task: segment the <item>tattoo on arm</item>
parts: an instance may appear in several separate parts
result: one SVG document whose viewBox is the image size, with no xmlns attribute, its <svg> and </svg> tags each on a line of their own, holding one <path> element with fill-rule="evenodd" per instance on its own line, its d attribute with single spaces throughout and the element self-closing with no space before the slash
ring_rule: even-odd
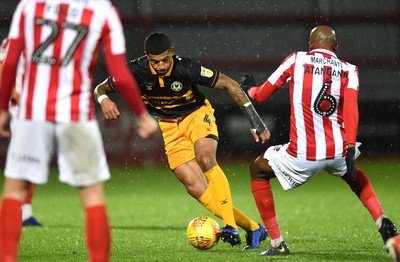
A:
<svg viewBox="0 0 400 262">
<path fill-rule="evenodd" d="M 221 73 L 220 73 L 216 84 L 214 88 L 221 90 L 227 90 L 230 95 L 237 105 L 240 107 L 249 102 L 250 101 L 245 92 L 242 90 L 237 82 L 229 77 Z"/>
</svg>

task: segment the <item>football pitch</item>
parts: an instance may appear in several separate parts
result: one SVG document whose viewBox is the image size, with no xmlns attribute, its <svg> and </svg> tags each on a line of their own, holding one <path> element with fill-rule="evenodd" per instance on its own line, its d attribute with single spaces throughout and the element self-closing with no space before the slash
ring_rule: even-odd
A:
<svg viewBox="0 0 400 262">
<path fill-rule="evenodd" d="M 305 185 L 292 191 L 283 191 L 275 179 L 272 183 L 278 218 L 282 233 L 291 251 L 290 256 L 270 258 L 258 256 L 260 252 L 269 246 L 269 239 L 261 243 L 261 249 L 257 250 L 241 251 L 245 244 L 245 233 L 241 228 L 242 246 L 231 247 L 226 243 L 220 242 L 212 249 L 205 251 L 198 250 L 189 245 L 186 238 L 186 227 L 190 220 L 197 216 L 205 215 L 213 217 L 222 227 L 222 220 L 214 216 L 186 193 L 185 189 L 167 167 L 150 167 L 111 167 L 112 177 L 105 188 L 109 215 L 112 231 L 112 261 L 243 261 L 391 261 L 385 252 L 381 238 L 369 214 L 362 204 L 341 179 L 322 173 Z M 84 237 L 84 217 L 76 190 L 58 182 L 56 172 L 53 172 L 48 185 L 37 187 L 33 202 L 35 215 L 44 226 L 40 228 L 24 227 L 19 252 L 19 261 L 87 261 Z M 357 163 L 369 176 L 386 214 L 400 227 L 400 161 L 370 161 L 364 160 Z M 251 193 L 247 163 L 232 164 L 222 163 L 221 166 L 229 179 L 235 206 L 256 221 L 261 222 Z"/>
</svg>

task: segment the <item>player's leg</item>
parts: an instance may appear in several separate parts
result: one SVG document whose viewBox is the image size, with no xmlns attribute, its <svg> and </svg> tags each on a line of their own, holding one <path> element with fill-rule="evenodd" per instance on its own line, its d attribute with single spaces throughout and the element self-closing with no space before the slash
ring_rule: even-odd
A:
<svg viewBox="0 0 400 262">
<path fill-rule="evenodd" d="M 248 217 L 235 207 L 233 205 L 229 182 L 220 166 L 218 164 L 216 160 L 217 139 L 205 137 L 197 140 L 194 145 L 196 160 L 207 179 L 209 184 L 208 190 L 210 190 L 211 194 L 204 194 L 200 200 L 201 203 L 204 199 L 208 199 L 207 206 L 208 206 L 219 213 L 213 213 L 223 218 L 224 222 L 224 227 L 228 232 L 232 226 L 236 231 L 238 225 L 247 232 L 245 249 L 253 249 L 258 248 L 261 241 L 265 240 L 266 236 L 266 231 L 264 227 Z M 236 244 L 238 242 L 232 241 Z M 212 197 L 210 202 L 210 196 Z M 224 228 L 222 232 L 224 234 Z M 223 236 L 220 238 L 224 239 Z"/>
<path fill-rule="evenodd" d="M 217 163 L 216 159 L 217 141 L 212 138 L 203 138 L 197 140 L 194 144 L 194 148 L 195 152 L 196 160 L 207 179 L 209 183 L 209 187 L 212 189 L 213 195 L 224 220 L 224 226 L 228 225 L 237 228 L 237 227 L 233 213 L 233 209 L 232 198 L 230 190 L 230 186 L 228 181 L 223 171 Z"/>
<path fill-rule="evenodd" d="M 183 130 L 190 128 L 189 124 L 186 128 L 182 128 L 182 123 L 173 123 L 160 121 L 159 124 L 163 136 L 166 154 L 168 158 L 169 166 L 177 178 L 185 187 L 189 195 L 196 199 L 211 212 L 221 218 L 222 217 L 219 211 L 218 207 L 215 203 L 212 188 L 208 186 L 208 182 L 202 170 L 196 160 L 193 145 L 186 135 L 184 135 Z"/>
<path fill-rule="evenodd" d="M 21 208 L 22 202 L 25 198 L 29 182 L 22 180 L 17 179 L 5 178 L 1 207 L 0 216 L 0 261 L 16 261 L 17 259 L 18 246 L 22 230 L 21 215 Z"/>
<path fill-rule="evenodd" d="M 174 169 L 175 176 L 185 185 L 187 191 L 191 196 L 195 198 L 206 208 L 211 212 L 218 217 L 222 219 L 222 214 L 220 210 L 219 206 L 213 195 L 215 190 L 214 185 L 216 181 L 215 179 L 211 179 L 210 185 L 204 175 L 200 167 L 195 160 L 191 160 L 181 165 Z M 252 220 L 246 216 L 239 210 L 233 206 L 233 211 L 235 219 L 237 225 L 245 229 L 249 233 L 259 234 L 258 239 L 254 239 L 254 244 L 250 248 L 258 248 L 260 242 L 265 239 L 266 235 L 265 228 L 256 223 Z M 254 229 L 250 227 L 254 226 Z M 252 221 L 255 226 L 251 223 Z"/>
<path fill-rule="evenodd" d="M 197 139 L 194 145 L 196 160 L 202 170 L 208 181 L 210 190 L 211 190 L 213 198 L 212 198 L 224 221 L 224 226 L 221 231 L 220 236 L 224 242 L 228 242 L 232 245 L 236 245 L 241 243 L 241 241 L 234 215 L 232 198 L 229 183 L 223 171 L 217 163 L 216 159 L 217 141 L 214 137 L 207 137 L 205 138 Z"/>
<path fill-rule="evenodd" d="M 9 256 L 10 261 L 15 260 L 17 255 L 17 249 L 21 232 L 22 223 L 21 216 L 21 207 L 27 193 L 29 182 L 43 184 L 47 182 L 49 163 L 50 156 L 53 148 L 53 125 L 48 123 L 38 123 L 31 121 L 18 120 L 14 121 L 13 135 L 10 142 L 7 154 L 6 166 L 4 173 L 6 177 L 4 187 L 1 211 L 0 234 L 1 235 L 0 244 L 2 252 L 1 256 Z M 15 155 L 23 156 L 25 157 L 14 157 Z M 9 261 L 4 259 L 0 261 Z"/>
<path fill-rule="evenodd" d="M 271 256 L 278 255 L 285 255 L 289 254 L 289 250 L 285 242 L 281 233 L 276 215 L 273 193 L 270 183 L 270 179 L 275 177 L 275 175 L 267 160 L 261 155 L 250 165 L 251 185 L 253 196 L 261 217 L 271 240 L 271 247 L 260 254 L 263 255 Z"/>
<path fill-rule="evenodd" d="M 22 220 L 23 226 L 42 226 L 33 215 L 32 202 L 35 188 L 35 184 L 31 183 L 28 189 L 28 191 L 25 199 L 22 205 Z"/>
<path fill-rule="evenodd" d="M 198 164 L 195 159 L 193 159 L 176 167 L 173 171 L 178 180 L 185 186 L 187 193 L 193 197 L 193 198 L 198 199 L 205 195 L 204 199 L 208 198 L 212 198 L 211 190 L 208 190 L 208 184 L 207 180 Z M 204 200 L 203 202 L 208 203 L 209 201 Z"/>
<path fill-rule="evenodd" d="M 79 188 L 79 190 L 84 209 L 86 222 L 86 240 L 89 252 L 90 261 L 94 262 L 97 261 L 109 261 L 110 255 L 111 236 L 108 218 L 105 204 L 103 183 L 101 182 L 94 185 Z"/>
<path fill-rule="evenodd" d="M 386 244 L 386 249 L 388 253 L 388 255 L 392 258 L 394 262 L 400 262 L 400 236 L 396 236 L 389 239 Z"/>
<path fill-rule="evenodd" d="M 350 187 L 370 213 L 383 239 L 384 243 L 386 243 L 388 239 L 399 234 L 394 224 L 385 214 L 377 196 L 368 177 L 361 169 L 357 168 L 356 173 L 356 180 L 354 181 L 350 178 L 346 176 L 342 176 L 342 177 Z"/>
<path fill-rule="evenodd" d="M 110 261 L 110 249 L 111 241 L 110 228 L 105 205 L 103 183 L 111 177 L 105 155 L 101 134 L 97 122 L 92 121 L 90 122 L 85 122 L 65 124 L 57 124 L 57 131 L 58 155 L 59 177 L 60 181 L 68 184 L 79 189 L 80 195 L 84 210 L 86 222 L 86 240 L 89 253 L 90 261 Z"/>
</svg>

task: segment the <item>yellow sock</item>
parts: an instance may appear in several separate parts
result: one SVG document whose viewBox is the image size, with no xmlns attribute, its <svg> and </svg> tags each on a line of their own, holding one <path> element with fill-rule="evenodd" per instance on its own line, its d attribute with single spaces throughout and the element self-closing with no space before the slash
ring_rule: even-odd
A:
<svg viewBox="0 0 400 262">
<path fill-rule="evenodd" d="M 211 188 L 212 196 L 211 201 L 214 200 L 217 207 L 224 222 L 224 226 L 229 225 L 235 228 L 237 228 L 234 215 L 233 208 L 232 200 L 229 183 L 225 175 L 220 167 L 217 165 L 205 172 L 205 176 L 206 176 L 209 182 L 209 186 L 207 190 Z"/>
<path fill-rule="evenodd" d="M 218 217 L 222 219 L 222 215 L 217 205 L 216 201 L 214 201 L 212 193 L 212 188 L 210 185 L 206 190 L 201 197 L 198 198 L 198 201 L 207 209 L 212 213 Z M 233 210 L 235 221 L 240 227 L 247 231 L 253 231 L 259 228 L 259 225 L 255 222 L 242 213 L 240 210 L 233 206 Z"/>
<path fill-rule="evenodd" d="M 235 207 L 233 207 L 233 211 L 236 223 L 237 223 L 237 225 L 247 231 L 253 231 L 259 229 L 260 226 L 254 221 L 241 212 L 240 210 Z"/>
<path fill-rule="evenodd" d="M 221 218 L 221 215 L 217 206 L 213 200 L 212 190 L 210 186 L 208 186 L 208 187 L 204 193 L 197 199 L 202 205 L 215 215 Z"/>
</svg>

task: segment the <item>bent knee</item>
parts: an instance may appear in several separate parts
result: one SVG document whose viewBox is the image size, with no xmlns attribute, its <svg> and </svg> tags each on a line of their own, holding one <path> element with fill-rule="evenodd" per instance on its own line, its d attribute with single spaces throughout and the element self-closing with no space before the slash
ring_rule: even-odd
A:
<svg viewBox="0 0 400 262">
<path fill-rule="evenodd" d="M 203 155 L 199 157 L 196 157 L 196 160 L 203 172 L 204 172 L 211 169 L 212 168 L 216 165 L 217 165 L 217 162 L 215 157 L 207 155 Z"/>
</svg>

